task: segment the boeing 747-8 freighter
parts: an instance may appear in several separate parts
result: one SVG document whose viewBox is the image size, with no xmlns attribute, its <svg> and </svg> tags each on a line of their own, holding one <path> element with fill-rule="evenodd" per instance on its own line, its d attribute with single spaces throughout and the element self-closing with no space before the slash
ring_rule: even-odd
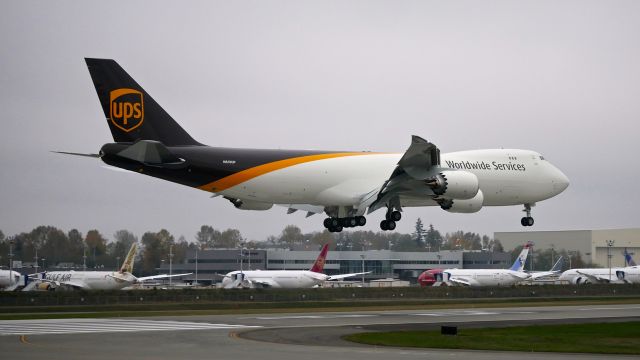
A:
<svg viewBox="0 0 640 360">
<path fill-rule="evenodd" d="M 471 150 L 442 154 L 437 146 L 415 134 L 408 149 L 403 153 L 389 153 L 362 151 L 335 151 L 228 148 L 206 146 L 196 141 L 154 101 L 152 97 L 113 60 L 101 59 L 85 59 L 114 142 L 103 145 L 97 154 L 66 153 L 95 157 L 112 166 L 200 189 L 226 199 L 236 208 L 247 210 L 268 210 L 275 204 L 289 207 L 289 213 L 299 210 L 306 211 L 308 216 L 325 212 L 324 226 L 330 231 L 338 232 L 347 227 L 363 226 L 367 221 L 365 215 L 380 209 L 386 210 L 379 228 L 392 231 L 402 216 L 401 211 L 407 207 L 434 206 L 451 213 L 474 213 L 486 206 L 524 206 L 525 215 L 520 221 L 523 226 L 531 226 L 535 223 L 530 210 L 536 203 L 558 195 L 568 187 L 569 179 L 538 152 L 528 150 L 506 149 Z"/>
</svg>

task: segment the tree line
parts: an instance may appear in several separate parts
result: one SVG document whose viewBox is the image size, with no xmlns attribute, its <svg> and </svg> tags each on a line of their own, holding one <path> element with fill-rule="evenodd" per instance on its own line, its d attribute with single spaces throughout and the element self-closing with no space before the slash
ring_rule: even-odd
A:
<svg viewBox="0 0 640 360">
<path fill-rule="evenodd" d="M 131 244 L 138 241 L 139 247 L 134 268 L 135 273 L 145 275 L 154 274 L 156 269 L 169 260 L 169 253 L 173 254 L 172 262 L 177 263 L 185 262 L 187 250 L 214 248 L 236 248 L 243 247 L 255 249 L 268 248 L 297 248 L 301 246 L 310 249 L 316 249 L 328 242 L 333 250 L 389 250 L 411 252 L 419 252 L 449 250 L 481 250 L 495 252 L 503 252 L 503 248 L 499 241 L 488 236 L 470 232 L 459 231 L 442 234 L 431 224 L 425 228 L 421 219 L 417 219 L 414 232 L 410 234 L 404 234 L 397 232 L 376 232 L 363 230 L 332 233 L 325 230 L 305 233 L 295 225 L 287 225 L 278 236 L 268 236 L 264 241 L 247 241 L 237 229 L 218 230 L 208 225 L 202 225 L 196 235 L 194 241 L 187 241 L 182 235 L 177 238 L 165 229 L 146 232 L 139 238 L 128 230 L 117 230 L 110 239 L 97 230 L 89 230 L 85 235 L 76 229 L 66 232 L 53 226 L 39 226 L 30 231 L 6 237 L 0 230 L 0 264 L 7 266 L 9 258 L 9 242 L 12 242 L 13 260 L 20 260 L 24 263 L 34 263 L 37 255 L 38 267 L 50 268 L 63 263 L 72 264 L 90 269 L 114 269 L 119 267 L 126 256 Z M 534 263 L 536 269 L 548 269 L 551 265 L 551 249 L 535 252 Z M 580 254 L 572 253 L 572 266 L 584 265 L 580 258 Z M 513 250 L 513 259 L 519 252 L 521 247 Z M 566 252 L 556 252 L 557 256 L 562 255 L 569 256 Z"/>
</svg>

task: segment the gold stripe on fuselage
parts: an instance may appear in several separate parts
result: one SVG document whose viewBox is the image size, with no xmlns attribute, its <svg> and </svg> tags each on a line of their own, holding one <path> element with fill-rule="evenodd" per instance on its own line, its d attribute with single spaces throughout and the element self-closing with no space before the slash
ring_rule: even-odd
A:
<svg viewBox="0 0 640 360">
<path fill-rule="evenodd" d="M 342 153 L 331 153 L 311 155 L 292 158 L 271 162 L 243 170 L 223 178 L 198 187 L 199 189 L 211 192 L 219 192 L 227 189 L 267 173 L 300 164 L 315 161 L 341 157 L 365 155 L 376 154 L 369 152 L 344 152 Z"/>
</svg>

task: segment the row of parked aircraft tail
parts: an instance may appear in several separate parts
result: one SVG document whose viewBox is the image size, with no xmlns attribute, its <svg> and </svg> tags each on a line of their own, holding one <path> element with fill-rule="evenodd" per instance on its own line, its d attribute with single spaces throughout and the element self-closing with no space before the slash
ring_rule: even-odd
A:
<svg viewBox="0 0 640 360">
<path fill-rule="evenodd" d="M 526 282 L 560 282 L 576 284 L 601 283 L 640 283 L 640 267 L 636 265 L 630 254 L 625 251 L 625 261 L 628 267 L 571 269 L 560 274 L 563 261 L 561 256 L 549 271 L 525 272 L 524 267 L 530 248 L 527 243 L 509 269 L 431 269 L 424 272 L 418 277 L 419 284 L 423 286 L 439 285 L 460 286 L 508 286 Z M 40 273 L 30 277 L 31 282 L 24 290 L 50 290 L 58 288 L 66 288 L 92 290 L 117 290 L 149 280 L 190 275 L 191 273 L 137 277 L 132 274 L 134 258 L 137 246 L 133 244 L 120 270 L 115 272 L 97 271 L 68 271 Z M 310 270 L 238 270 L 222 275 L 222 287 L 226 289 L 239 288 L 308 288 L 321 286 L 327 281 L 333 281 L 370 273 L 364 272 L 334 275 L 327 275 L 323 273 L 329 245 L 325 244 Z M 22 277 L 18 272 L 12 271 L 13 279 L 9 279 L 10 270 L 0 270 L 0 288 L 8 288 L 20 282 Z"/>
<path fill-rule="evenodd" d="M 507 286 L 525 282 L 553 282 L 558 281 L 562 283 L 580 284 L 599 283 L 640 283 L 640 270 L 628 252 L 624 251 L 625 262 L 629 266 L 608 268 L 582 268 L 570 269 L 560 273 L 564 260 L 561 256 L 549 271 L 525 272 L 524 267 L 530 247 L 527 243 L 510 269 L 431 269 L 424 272 L 418 277 L 418 281 L 421 286 L 457 285 L 468 286 Z"/>
</svg>

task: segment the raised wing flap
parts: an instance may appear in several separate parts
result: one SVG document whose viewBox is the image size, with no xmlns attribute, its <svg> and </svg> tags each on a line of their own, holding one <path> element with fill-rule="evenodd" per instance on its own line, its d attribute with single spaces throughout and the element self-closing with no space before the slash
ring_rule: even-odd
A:
<svg viewBox="0 0 640 360">
<path fill-rule="evenodd" d="M 412 177 L 412 178 L 421 180 L 427 178 L 429 175 L 429 170 L 432 166 L 436 166 L 440 164 L 440 158 L 439 149 L 433 144 L 418 136 L 412 135 L 412 143 L 398 163 L 399 167 Z"/>
<path fill-rule="evenodd" d="M 435 196 L 432 190 L 428 187 L 424 185 L 424 180 L 434 175 L 433 167 L 440 165 L 440 151 L 435 145 L 418 136 L 413 135 L 411 144 L 399 161 L 397 166 L 387 181 L 383 184 L 378 192 L 375 200 L 370 203 L 368 212 L 370 213 L 385 206 L 389 206 L 399 209 L 401 208 L 400 195 L 411 195 L 423 197 Z"/>
</svg>

